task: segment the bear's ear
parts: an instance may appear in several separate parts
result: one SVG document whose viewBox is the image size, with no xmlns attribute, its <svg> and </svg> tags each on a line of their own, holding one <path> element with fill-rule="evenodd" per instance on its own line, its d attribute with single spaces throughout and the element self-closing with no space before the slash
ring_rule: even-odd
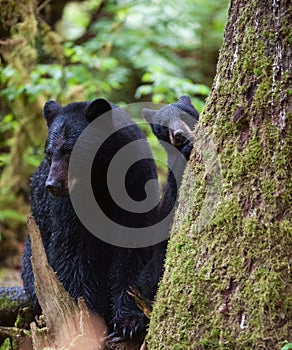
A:
<svg viewBox="0 0 292 350">
<path fill-rule="evenodd" d="M 43 115 L 46 120 L 48 126 L 50 126 L 53 121 L 61 109 L 62 108 L 60 104 L 55 101 L 51 100 L 46 102 L 43 108 Z"/>
<path fill-rule="evenodd" d="M 100 98 L 99 98 L 90 103 L 87 109 L 86 113 L 86 117 L 89 122 L 93 121 L 94 120 L 98 117 L 111 110 L 112 110 L 112 107 L 109 102 L 104 99 Z"/>
<path fill-rule="evenodd" d="M 188 95 L 184 95 L 180 97 L 178 101 L 178 103 L 180 103 L 188 105 L 193 107 L 190 97 Z"/>
<path fill-rule="evenodd" d="M 154 117 L 157 112 L 156 110 L 152 110 L 147 108 L 143 108 L 141 114 L 142 112 L 142 115 L 147 122 L 151 124 L 152 122 L 153 124 L 154 118 Z"/>
</svg>

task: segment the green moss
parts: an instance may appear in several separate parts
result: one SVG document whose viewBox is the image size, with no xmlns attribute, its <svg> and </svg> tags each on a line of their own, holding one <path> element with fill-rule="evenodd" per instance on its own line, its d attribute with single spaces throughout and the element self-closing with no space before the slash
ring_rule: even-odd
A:
<svg viewBox="0 0 292 350">
<path fill-rule="evenodd" d="M 11 350 L 13 349 L 11 345 L 11 342 L 9 338 L 6 338 L 0 347 L 0 350 Z"/>
<path fill-rule="evenodd" d="M 18 307 L 17 302 L 13 301 L 8 297 L 0 297 L 0 310 L 4 310 L 8 308 L 13 311 L 13 310 L 17 311 Z"/>
<path fill-rule="evenodd" d="M 19 329 L 24 327 L 26 322 L 25 321 L 25 312 L 19 312 L 15 321 L 14 326 L 14 327 L 19 328 Z"/>
<path fill-rule="evenodd" d="M 166 260 L 166 270 L 159 290 L 151 319 L 148 341 L 150 349 L 182 349 L 186 350 L 201 349 L 279 349 L 291 333 L 292 303 L 291 282 L 291 247 L 292 219 L 291 215 L 292 199 L 292 128 L 288 101 L 290 72 L 282 64 L 286 64 L 284 58 L 275 64 L 277 54 L 274 49 L 280 37 L 284 46 L 286 41 L 272 30 L 270 15 L 274 10 L 261 2 L 252 1 L 229 17 L 232 40 L 225 42 L 221 51 L 214 87 L 201 117 L 204 132 L 212 137 L 221 163 L 221 199 L 204 229 L 199 231 L 196 221 L 202 209 L 208 188 L 205 164 L 196 155 L 201 144 L 189 162 L 182 186 L 179 206 L 175 218 Z M 257 5 L 257 23 L 254 22 L 254 10 Z M 286 31 L 279 28 L 279 35 L 288 35 Z M 236 60 L 234 56 L 236 42 L 238 47 Z M 287 117 L 280 120 L 279 115 Z"/>
</svg>

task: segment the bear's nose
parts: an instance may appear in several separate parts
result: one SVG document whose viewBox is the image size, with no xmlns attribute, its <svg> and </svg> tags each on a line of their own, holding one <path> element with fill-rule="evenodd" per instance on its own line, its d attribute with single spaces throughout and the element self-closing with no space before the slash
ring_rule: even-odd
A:
<svg viewBox="0 0 292 350">
<path fill-rule="evenodd" d="M 45 186 L 46 188 L 46 190 L 50 191 L 53 195 L 57 195 L 60 191 L 62 188 L 62 184 L 56 180 L 52 179 L 54 180 L 49 180 L 47 181 Z"/>
</svg>

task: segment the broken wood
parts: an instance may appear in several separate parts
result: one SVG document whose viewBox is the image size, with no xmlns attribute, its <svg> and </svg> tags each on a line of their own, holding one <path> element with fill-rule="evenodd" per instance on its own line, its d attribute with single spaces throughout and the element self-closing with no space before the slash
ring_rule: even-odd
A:
<svg viewBox="0 0 292 350">
<path fill-rule="evenodd" d="M 34 350 L 42 349 L 46 347 L 53 349 L 61 349 L 63 346 L 69 349 L 100 350 L 104 348 L 104 341 L 107 331 L 104 320 L 98 315 L 89 311 L 83 299 L 79 299 L 77 304 L 69 295 L 59 281 L 55 273 L 49 265 L 42 242 L 39 230 L 33 218 L 29 217 L 27 222 L 30 234 L 32 251 L 32 265 L 35 278 L 35 289 L 38 300 L 45 317 L 46 327 L 41 329 L 37 328 L 36 322 L 31 323 L 32 338 Z"/>
<path fill-rule="evenodd" d="M 150 314 L 152 310 L 153 306 L 153 301 L 151 301 L 142 295 L 138 289 L 132 287 L 131 286 L 127 292 L 127 293 L 132 296 L 138 308 L 143 312 L 146 317 L 150 319 Z"/>
</svg>

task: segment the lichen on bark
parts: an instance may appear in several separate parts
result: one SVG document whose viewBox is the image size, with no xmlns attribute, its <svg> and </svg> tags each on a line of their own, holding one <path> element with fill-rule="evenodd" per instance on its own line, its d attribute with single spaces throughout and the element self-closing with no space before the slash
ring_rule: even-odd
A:
<svg viewBox="0 0 292 350">
<path fill-rule="evenodd" d="M 292 143 L 291 100 L 289 93 L 291 78 L 291 50 L 289 46 L 290 35 L 287 26 L 291 21 L 291 6 L 289 1 L 277 1 L 269 2 L 234 0 L 230 6 L 224 41 L 220 55 L 213 87 L 201 117 L 201 126 L 214 142 L 221 166 L 221 197 L 207 225 L 201 230 L 194 224 L 200 212 L 206 191 L 208 174 L 200 155 L 195 151 L 187 167 L 180 195 L 180 201 L 172 229 L 165 266 L 165 271 L 153 310 L 147 341 L 151 349 L 280 349 L 292 333 L 291 315 L 292 305 L 291 289 L 292 177 Z"/>
</svg>

